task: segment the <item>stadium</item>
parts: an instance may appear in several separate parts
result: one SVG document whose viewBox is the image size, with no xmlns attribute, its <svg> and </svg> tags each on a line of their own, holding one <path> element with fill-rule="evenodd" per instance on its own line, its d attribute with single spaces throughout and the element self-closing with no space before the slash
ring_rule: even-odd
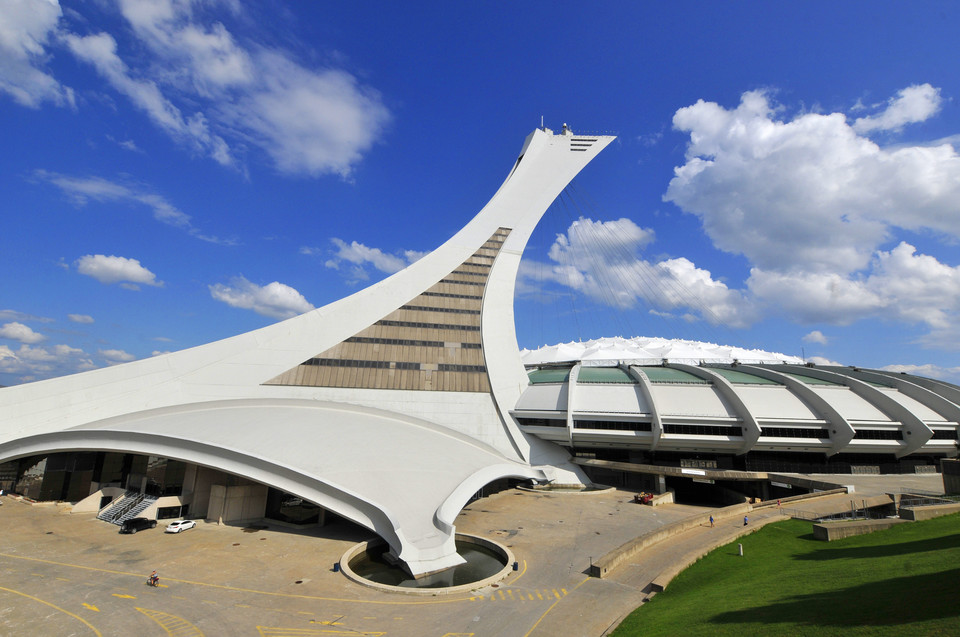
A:
<svg viewBox="0 0 960 637">
<path fill-rule="evenodd" d="M 450 240 L 409 267 L 351 296 L 283 322 L 203 346 L 112 367 L 0 389 L 0 483 L 32 499 L 75 502 L 75 511 L 96 511 L 103 520 L 118 523 L 134 515 L 160 519 L 186 516 L 233 524 L 266 518 L 293 525 L 322 524 L 330 516 L 344 517 L 377 533 L 415 577 L 461 563 L 454 544 L 456 514 L 480 491 L 520 480 L 551 486 L 639 480 L 657 490 L 686 487 L 678 482 L 723 472 L 936 472 L 939 459 L 956 456 L 960 408 L 960 387 L 916 376 L 850 367 L 814 366 L 792 357 L 682 341 L 608 339 L 519 352 L 512 306 L 521 255 L 540 218 L 569 182 L 615 138 L 601 135 L 577 135 L 565 126 L 559 134 L 543 127 L 529 134 L 505 181 L 487 205 Z M 668 467 L 690 471 L 688 477 L 666 479 Z"/>
</svg>

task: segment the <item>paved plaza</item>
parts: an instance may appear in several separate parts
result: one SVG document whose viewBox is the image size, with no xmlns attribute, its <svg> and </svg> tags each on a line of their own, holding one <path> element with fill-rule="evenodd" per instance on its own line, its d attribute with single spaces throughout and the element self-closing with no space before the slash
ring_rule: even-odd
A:
<svg viewBox="0 0 960 637">
<path fill-rule="evenodd" d="M 461 636 L 601 635 L 650 595 L 649 582 L 664 568 L 698 546 L 742 531 L 740 519 L 722 520 L 715 529 L 699 528 L 655 547 L 601 580 L 585 575 L 591 561 L 638 535 L 708 510 L 676 503 L 653 508 L 631 503 L 633 492 L 616 490 L 587 494 L 549 494 L 510 490 L 472 502 L 457 519 L 458 530 L 496 540 L 513 550 L 520 567 L 495 586 L 460 594 L 425 597 L 381 592 L 350 581 L 332 568 L 346 549 L 373 536 L 361 528 L 343 521 L 303 532 L 280 528 L 222 526 L 201 522 L 196 529 L 177 535 L 163 534 L 162 527 L 123 537 L 114 526 L 54 505 L 31 505 L 3 496 L 0 511 L 3 533 L 0 537 L 0 635 L 206 635 L 295 636 L 370 635 L 422 637 Z M 161 588 L 146 587 L 146 576 L 156 568 L 161 576 Z M 751 522 L 779 516 L 774 508 L 751 517 Z M 921 480 L 915 488 L 936 489 L 935 476 Z M 890 490 L 889 483 L 873 489 Z"/>
</svg>

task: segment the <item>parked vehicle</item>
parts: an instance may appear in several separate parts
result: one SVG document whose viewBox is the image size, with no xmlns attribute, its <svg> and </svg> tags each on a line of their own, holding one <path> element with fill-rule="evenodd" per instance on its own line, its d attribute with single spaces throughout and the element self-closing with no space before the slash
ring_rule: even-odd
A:
<svg viewBox="0 0 960 637">
<path fill-rule="evenodd" d="M 179 533 L 186 530 L 194 528 L 197 523 L 193 520 L 178 520 L 169 524 L 165 529 L 165 533 Z"/>
<path fill-rule="evenodd" d="M 127 520 L 123 522 L 118 533 L 125 534 L 133 534 L 141 530 L 152 529 L 157 526 L 157 521 L 142 517 L 138 517 Z"/>
</svg>

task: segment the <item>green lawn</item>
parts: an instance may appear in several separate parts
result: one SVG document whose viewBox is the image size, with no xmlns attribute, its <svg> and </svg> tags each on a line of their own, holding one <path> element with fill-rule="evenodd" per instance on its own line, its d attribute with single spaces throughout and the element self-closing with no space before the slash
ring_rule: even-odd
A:
<svg viewBox="0 0 960 637">
<path fill-rule="evenodd" d="M 738 557 L 736 542 L 717 549 L 681 573 L 664 592 L 633 612 L 614 633 L 613 637 L 699 635 L 817 635 L 960 635 L 960 514 L 923 522 L 898 525 L 888 530 L 827 543 L 813 539 L 811 523 L 792 520 L 771 524 L 742 539 L 745 557 Z"/>
</svg>

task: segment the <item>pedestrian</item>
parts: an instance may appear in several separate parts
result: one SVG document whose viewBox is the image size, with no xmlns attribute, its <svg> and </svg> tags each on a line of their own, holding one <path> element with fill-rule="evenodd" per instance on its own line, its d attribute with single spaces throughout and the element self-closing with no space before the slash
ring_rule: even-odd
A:
<svg viewBox="0 0 960 637">
<path fill-rule="evenodd" d="M 747 526 L 748 524 L 748 517 L 746 514 L 744 517 L 744 523 L 743 521 L 744 526 Z"/>
<path fill-rule="evenodd" d="M 713 528 L 714 526 L 714 519 L 712 515 L 710 515 L 709 519 L 710 527 Z"/>
<path fill-rule="evenodd" d="M 778 509 L 781 508 L 781 501 L 778 497 L 777 504 Z"/>
</svg>

